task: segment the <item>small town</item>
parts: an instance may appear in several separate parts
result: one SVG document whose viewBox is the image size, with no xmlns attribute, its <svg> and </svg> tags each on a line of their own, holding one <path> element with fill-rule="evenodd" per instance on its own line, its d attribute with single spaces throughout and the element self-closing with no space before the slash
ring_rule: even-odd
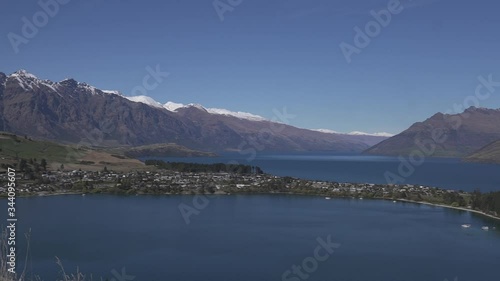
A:
<svg viewBox="0 0 500 281">
<path fill-rule="evenodd" d="M 345 183 L 302 179 L 290 177 L 283 177 L 267 174 L 257 167 L 253 169 L 243 166 L 248 169 L 229 171 L 196 171 L 192 172 L 180 171 L 178 166 L 173 166 L 173 169 L 164 169 L 160 167 L 153 167 L 149 170 L 120 172 L 106 169 L 101 171 L 69 170 L 59 169 L 55 171 L 44 171 L 34 175 L 30 173 L 18 173 L 17 186 L 17 196 L 41 196 L 71 194 L 113 194 L 132 195 L 149 194 L 162 195 L 185 194 L 206 194 L 271 193 L 312 195 L 323 196 L 327 199 L 339 197 L 345 198 L 401 200 L 447 205 L 451 207 L 470 209 L 474 209 L 474 197 L 480 194 L 410 184 L 400 185 L 364 183 Z M 8 182 L 7 172 L 1 172 L 0 177 L 0 182 Z M 7 189 L 4 187 L 0 187 L 0 196 L 7 197 Z M 214 167 L 214 165 L 191 164 L 200 167 Z M 491 215 L 497 216 L 497 212 L 487 212 Z M 218 164 L 223 166 L 227 170 L 224 164 Z"/>
<path fill-rule="evenodd" d="M 265 174 L 245 174 L 224 172 L 192 173 L 167 170 L 126 172 L 106 171 L 87 171 L 83 170 L 59 171 L 47 171 L 41 174 L 39 178 L 31 179 L 21 173 L 17 183 L 17 190 L 20 196 L 39 195 L 47 195 L 53 193 L 69 192 L 108 193 L 112 192 L 128 194 L 139 194 L 143 193 L 166 194 L 218 193 L 263 191 L 271 191 L 284 192 L 301 191 L 305 193 L 337 194 L 342 196 L 391 197 L 398 193 L 414 196 L 428 196 L 441 195 L 445 193 L 467 195 L 451 190 L 443 190 L 436 188 L 412 185 L 383 185 L 359 183 L 344 183 L 308 180 L 288 177 L 282 177 Z M 0 181 L 7 182 L 7 172 L 0 172 Z M 6 193 L 6 188 L 0 187 L 0 193 Z"/>
</svg>

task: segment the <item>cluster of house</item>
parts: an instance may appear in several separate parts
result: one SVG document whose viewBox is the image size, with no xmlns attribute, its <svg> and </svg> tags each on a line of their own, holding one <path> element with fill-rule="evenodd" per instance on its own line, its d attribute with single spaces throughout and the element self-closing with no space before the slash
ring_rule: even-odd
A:
<svg viewBox="0 0 500 281">
<path fill-rule="evenodd" d="M 118 188 L 141 191 L 155 190 L 157 192 L 175 193 L 195 191 L 210 192 L 215 192 L 230 189 L 242 190 L 247 189 L 259 189 L 271 191 L 304 190 L 323 191 L 341 195 L 351 194 L 376 193 L 378 197 L 396 193 L 407 193 L 415 195 L 430 196 L 440 195 L 446 192 L 456 192 L 451 190 L 444 190 L 428 187 L 408 184 L 404 185 L 388 185 L 345 183 L 307 180 L 287 177 L 281 177 L 265 174 L 236 174 L 223 172 L 217 173 L 187 173 L 165 170 L 125 172 L 72 170 L 74 171 L 52 171 L 44 173 L 36 180 L 24 180 L 22 173 L 17 174 L 21 177 L 17 181 L 17 191 L 22 194 L 26 193 L 33 194 L 47 192 L 55 192 L 63 190 L 72 190 L 76 185 L 80 188 L 95 189 Z M 0 173 L 0 181 L 7 182 L 7 173 Z M 6 185 L 1 185 L 0 194 L 6 192 Z"/>
</svg>

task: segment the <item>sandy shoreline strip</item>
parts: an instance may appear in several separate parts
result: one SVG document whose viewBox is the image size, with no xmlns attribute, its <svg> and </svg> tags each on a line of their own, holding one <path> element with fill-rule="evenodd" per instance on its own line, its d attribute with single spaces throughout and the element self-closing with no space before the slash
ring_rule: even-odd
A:
<svg viewBox="0 0 500 281">
<path fill-rule="evenodd" d="M 474 213 L 478 214 L 491 218 L 498 220 L 500 220 L 500 217 L 495 216 L 485 213 L 481 211 L 474 210 L 462 207 L 455 207 L 447 205 L 440 204 L 436 204 L 427 202 L 416 201 L 404 199 L 396 199 L 396 201 L 412 203 L 421 204 L 438 207 L 460 210 Z"/>
</svg>

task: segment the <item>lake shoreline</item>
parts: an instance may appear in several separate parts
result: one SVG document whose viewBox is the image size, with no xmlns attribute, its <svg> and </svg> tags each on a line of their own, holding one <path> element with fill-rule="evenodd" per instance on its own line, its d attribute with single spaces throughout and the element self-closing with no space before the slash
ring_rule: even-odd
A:
<svg viewBox="0 0 500 281">
<path fill-rule="evenodd" d="M 403 199 L 395 199 L 396 201 L 403 202 L 418 204 L 420 204 L 437 207 L 452 209 L 470 212 L 498 220 L 500 220 L 500 217 L 495 216 L 481 211 L 471 209 L 462 207 L 457 207 L 441 204 L 432 203 L 428 202 L 418 201 Z"/>
<path fill-rule="evenodd" d="M 405 199 L 401 199 L 377 197 L 367 198 L 365 199 L 369 200 L 376 200 L 395 201 L 399 202 L 425 205 L 470 212 L 473 213 L 500 221 L 500 217 L 489 214 L 484 212 L 463 207 L 456 207 L 448 205 L 442 204 L 433 203 L 422 201 L 418 201 Z M 208 193 L 202 194 L 154 194 L 145 193 L 127 194 L 120 194 L 104 192 L 98 193 L 89 193 L 89 195 L 107 195 L 130 196 L 141 196 L 145 195 L 154 196 L 169 196 L 176 195 L 187 196 L 185 195 L 193 196 L 200 195 L 205 196 L 234 195 L 226 192 L 221 191 L 213 194 Z M 238 192 L 233 194 L 253 195 L 283 195 L 304 196 L 325 197 L 324 195 L 320 194 L 297 193 L 283 192 Z M 80 192 L 55 192 L 53 193 L 45 193 L 20 196 L 20 198 L 39 197 L 55 196 L 68 195 L 77 195 L 86 196 L 88 193 Z M 354 197 L 346 196 L 344 197 L 330 197 L 333 199 L 357 199 Z"/>
</svg>

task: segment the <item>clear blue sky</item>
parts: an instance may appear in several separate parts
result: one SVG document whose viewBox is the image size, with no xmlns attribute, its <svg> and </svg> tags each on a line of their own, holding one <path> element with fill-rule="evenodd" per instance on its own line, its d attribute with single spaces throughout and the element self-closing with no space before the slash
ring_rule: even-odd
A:
<svg viewBox="0 0 500 281">
<path fill-rule="evenodd" d="M 8 73 L 23 68 L 42 78 L 58 81 L 68 77 L 94 85 L 99 88 L 120 90 L 127 96 L 135 86 L 141 85 L 147 66 L 157 66 L 171 74 L 166 80 L 147 94 L 161 102 L 200 103 L 207 107 L 217 107 L 249 112 L 271 118 L 273 108 L 288 107 L 288 112 L 296 115 L 291 125 L 307 128 L 324 128 L 338 131 L 399 132 L 415 122 L 423 120 L 436 112 L 448 110 L 474 92 L 479 75 L 493 74 L 494 79 L 500 82 L 500 2 L 496 0 L 401 0 L 403 11 L 392 16 L 391 20 L 361 53 L 353 55 L 351 64 L 347 63 L 339 47 L 340 42 L 353 43 L 355 25 L 363 28 L 372 18 L 369 11 L 386 9 L 389 0 L 245 0 L 220 20 L 211 0 L 142 0 L 73 0 L 61 6 L 59 12 L 47 22 L 28 43 L 19 45 L 19 54 L 14 52 L 7 35 L 11 32 L 22 35 L 22 16 L 31 19 L 41 8 L 37 1 L 1 1 L 0 6 L 0 71 Z M 500 87 L 490 98 L 481 102 L 481 107 L 500 108 Z"/>
</svg>

